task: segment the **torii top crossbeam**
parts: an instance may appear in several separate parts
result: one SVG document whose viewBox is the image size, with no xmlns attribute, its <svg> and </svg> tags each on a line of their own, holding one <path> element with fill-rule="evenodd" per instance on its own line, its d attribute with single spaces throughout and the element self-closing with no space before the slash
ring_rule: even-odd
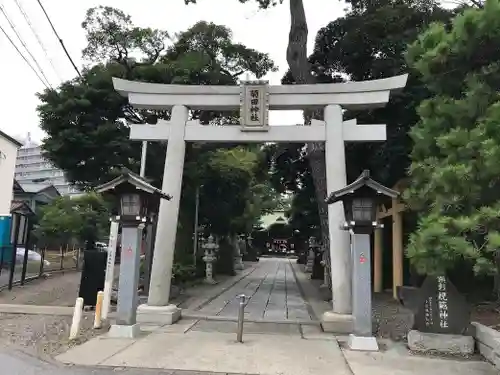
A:
<svg viewBox="0 0 500 375">
<path fill-rule="evenodd" d="M 405 88 L 408 74 L 375 80 L 341 83 L 302 85 L 272 85 L 268 86 L 269 100 L 269 110 L 301 110 L 305 108 L 321 108 L 327 105 L 337 104 L 347 109 L 366 109 L 384 106 L 388 101 L 391 92 Z M 131 105 L 138 108 L 157 109 L 167 109 L 177 105 L 183 105 L 191 109 L 208 110 L 234 110 L 240 108 L 240 98 L 241 90 L 239 86 L 180 85 L 146 83 L 113 78 L 113 84 L 116 91 L 128 98 Z"/>
</svg>

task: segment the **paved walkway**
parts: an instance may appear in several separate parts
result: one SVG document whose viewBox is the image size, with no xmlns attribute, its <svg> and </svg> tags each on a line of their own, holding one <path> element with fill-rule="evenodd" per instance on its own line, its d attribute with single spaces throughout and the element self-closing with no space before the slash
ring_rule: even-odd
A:
<svg viewBox="0 0 500 375">
<path fill-rule="evenodd" d="M 250 298 L 245 310 L 245 318 L 249 320 L 280 321 L 311 321 L 311 315 L 306 302 L 301 294 L 289 260 L 285 258 L 261 258 L 255 270 L 213 299 L 206 302 L 198 311 L 201 315 L 237 318 L 239 303 L 237 295 L 244 294 Z"/>
<path fill-rule="evenodd" d="M 482 362 L 458 361 L 412 356 L 403 343 L 389 343 L 382 353 L 366 353 L 354 352 L 343 349 L 343 339 L 322 332 L 309 312 L 309 306 L 302 296 L 289 260 L 264 258 L 252 269 L 248 269 L 237 277 L 206 290 L 206 300 L 190 305 L 191 311 L 195 310 L 201 317 L 183 319 L 172 326 L 148 325 L 141 326 L 144 335 L 136 339 L 124 339 L 110 338 L 104 335 L 91 340 L 57 357 L 62 363 L 113 368 L 144 368 L 166 370 L 179 375 L 184 371 L 190 375 L 206 374 L 317 375 L 329 374 L 342 375 L 439 375 L 452 373 L 456 375 L 493 375 L 498 373 L 489 364 Z M 242 292 L 250 297 L 244 327 L 243 343 L 236 343 L 236 327 L 237 301 L 234 297 Z M 301 284 L 308 281 L 304 275 L 299 273 Z"/>
</svg>

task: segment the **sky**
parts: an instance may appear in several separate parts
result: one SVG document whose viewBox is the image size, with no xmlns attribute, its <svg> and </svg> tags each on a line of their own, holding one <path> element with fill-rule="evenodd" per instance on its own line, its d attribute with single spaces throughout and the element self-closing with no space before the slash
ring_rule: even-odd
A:
<svg viewBox="0 0 500 375">
<path fill-rule="evenodd" d="M 171 34 L 185 30 L 197 22 L 203 20 L 227 26 L 233 31 L 233 40 L 260 51 L 269 53 L 279 68 L 279 72 L 270 74 L 264 78 L 269 80 L 271 84 L 280 84 L 281 78 L 287 69 L 286 51 L 290 21 L 288 6 L 288 0 L 282 5 L 270 10 L 258 10 L 254 2 L 243 5 L 236 0 L 199 0 L 197 5 L 184 6 L 184 0 L 72 0 L 41 0 L 55 28 L 78 67 L 88 63 L 82 59 L 81 52 L 86 44 L 85 36 L 81 25 L 87 9 L 100 5 L 116 7 L 131 15 L 133 23 L 139 26 L 156 28 L 166 30 Z M 25 45 L 41 67 L 51 85 L 57 87 L 60 82 L 75 77 L 76 73 L 71 65 L 36 0 L 0 0 L 0 24 L 26 58 L 30 61 L 32 66 L 37 67 L 9 24 L 9 19 Z M 44 86 L 11 44 L 5 35 L 0 31 L 0 107 L 2 111 L 0 129 L 11 136 L 25 138 L 29 131 L 34 141 L 39 141 L 45 136 L 40 128 L 36 108 L 39 103 L 36 93 L 43 90 Z M 344 13 L 345 4 L 339 0 L 305 0 L 306 14 L 308 20 L 309 32 L 308 51 L 312 50 L 317 31 Z M 275 125 L 287 125 L 301 123 L 303 118 L 300 112 L 292 111 L 280 111 L 270 113 L 270 124 Z M 30 23 L 38 36 L 31 31 Z M 8 19 L 4 16 L 2 9 L 7 15 Z"/>
</svg>

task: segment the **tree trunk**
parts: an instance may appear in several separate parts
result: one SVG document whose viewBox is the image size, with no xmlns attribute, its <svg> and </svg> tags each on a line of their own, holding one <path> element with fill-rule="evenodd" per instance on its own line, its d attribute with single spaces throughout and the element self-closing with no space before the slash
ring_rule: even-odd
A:
<svg viewBox="0 0 500 375">
<path fill-rule="evenodd" d="M 494 276 L 494 296 L 497 303 L 499 303 L 500 301 L 500 251 L 495 252 L 494 260 L 496 268 L 496 273 Z"/>
<path fill-rule="evenodd" d="M 297 84 L 312 84 L 316 83 L 314 77 L 311 73 L 307 53 L 307 44 L 308 30 L 304 7 L 303 0 L 290 0 L 290 6 L 291 24 L 289 36 L 289 42 L 287 50 L 287 60 L 291 72 L 294 79 Z M 327 196 L 326 185 L 326 175 L 325 152 L 323 143 L 314 142 L 307 145 L 308 157 L 314 183 L 323 243 L 326 253 L 325 259 L 328 273 L 328 286 L 331 291 L 331 282 L 330 267 L 331 265 L 330 254 L 327 205 L 324 200 Z M 310 124 L 310 118 L 322 119 L 323 115 L 322 111 L 311 112 L 306 110 L 304 115 L 306 124 Z"/>
</svg>

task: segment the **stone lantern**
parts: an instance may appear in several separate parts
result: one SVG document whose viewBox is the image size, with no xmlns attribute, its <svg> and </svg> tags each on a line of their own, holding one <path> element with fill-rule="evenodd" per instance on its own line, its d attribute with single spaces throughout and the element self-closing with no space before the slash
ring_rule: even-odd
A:
<svg viewBox="0 0 500 375">
<path fill-rule="evenodd" d="M 305 272 L 312 272 L 313 270 L 314 263 L 315 259 L 315 252 L 318 246 L 319 246 L 317 242 L 316 237 L 312 236 L 311 236 L 308 241 L 308 252 L 306 265 L 305 270 Z"/>
<path fill-rule="evenodd" d="M 245 236 L 243 235 L 239 235 L 235 237 L 234 246 L 234 269 L 237 270 L 242 270 L 244 269 L 244 265 L 242 261 L 243 257 L 243 253 L 245 252 Z"/>
<path fill-rule="evenodd" d="M 138 284 L 139 280 L 141 247 L 144 227 L 151 220 L 151 215 L 159 205 L 160 198 L 170 200 L 171 197 L 148 183 L 145 179 L 125 168 L 118 177 L 96 188 L 96 192 L 115 199 L 117 215 L 115 219 L 119 222 L 122 228 L 121 241 L 121 256 L 116 325 L 111 326 L 110 335 L 116 337 L 136 337 L 139 332 L 139 328 L 136 322 L 138 299 Z"/>
<path fill-rule="evenodd" d="M 380 226 L 376 219 L 377 205 L 384 199 L 392 199 L 397 197 L 399 193 L 371 179 L 369 171 L 365 170 L 354 182 L 343 188 L 330 194 L 326 201 L 329 205 L 342 200 L 344 206 L 346 222 L 341 224 L 343 228 L 351 233 L 352 253 L 352 278 L 354 333 L 350 335 L 348 344 L 351 349 L 355 350 L 378 351 L 378 344 L 372 333 L 371 279 L 371 262 L 370 235 L 374 229 Z"/>
<path fill-rule="evenodd" d="M 326 201 L 329 205 L 338 201 L 343 201 L 346 221 L 343 225 L 344 229 L 348 230 L 352 229 L 356 233 L 371 234 L 374 228 L 379 225 L 376 221 L 377 206 L 385 198 L 396 198 L 399 194 L 398 192 L 382 185 L 370 178 L 369 170 L 365 170 L 354 182 L 343 188 L 330 194 Z"/>
<path fill-rule="evenodd" d="M 211 234 L 206 241 L 205 240 L 202 246 L 204 250 L 204 255 L 203 260 L 206 264 L 206 273 L 205 282 L 209 284 L 217 284 L 213 277 L 213 264 L 216 260 L 216 254 L 218 250 L 219 246 L 215 241 L 213 236 Z"/>
</svg>

